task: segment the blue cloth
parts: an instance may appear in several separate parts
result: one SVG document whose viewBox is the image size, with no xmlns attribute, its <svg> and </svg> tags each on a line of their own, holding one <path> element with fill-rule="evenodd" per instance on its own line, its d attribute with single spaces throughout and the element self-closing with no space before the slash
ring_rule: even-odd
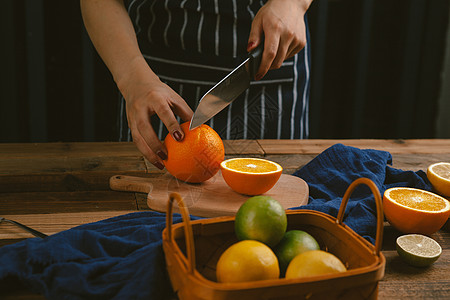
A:
<svg viewBox="0 0 450 300">
<path fill-rule="evenodd" d="M 33 291 L 44 294 L 48 299 L 168 299 L 172 292 L 166 271 L 161 236 L 162 231 L 165 227 L 165 215 L 157 212 L 139 212 L 116 217 L 94 223 L 83 225 L 48 237 L 44 239 L 33 238 L 0 248 L 0 283 L 13 278 L 18 280 Z M 409 186 L 430 190 L 431 187 L 424 172 L 403 171 L 387 166 L 393 162 L 390 153 L 376 150 L 362 150 L 337 144 L 324 151 L 309 163 L 295 173 L 308 183 L 310 190 L 309 204 L 301 208 L 318 210 L 336 216 L 345 191 L 352 181 L 360 177 L 366 177 L 374 181 L 382 194 L 385 189 L 396 186 Z M 347 206 L 344 222 L 361 235 L 373 242 L 376 219 L 374 202 L 370 189 L 358 186 Z M 181 221 L 181 217 L 175 214 L 174 223 Z"/>
<path fill-rule="evenodd" d="M 299 208 L 321 211 L 336 217 L 343 197 L 346 190 L 353 181 L 361 177 L 370 178 L 377 186 L 382 196 L 386 189 L 393 187 L 412 187 L 431 191 L 432 187 L 423 171 L 405 171 L 391 167 L 392 163 L 392 155 L 388 152 L 370 149 L 363 150 L 337 143 L 323 152 L 294 174 L 307 182 L 309 187 L 309 199 L 308 204 Z M 361 185 L 355 189 L 347 205 L 343 222 L 357 233 L 373 243 L 376 232 L 376 207 L 372 192 L 368 187 Z"/>
<path fill-rule="evenodd" d="M 43 294 L 49 299 L 168 299 L 172 292 L 165 266 L 161 235 L 165 225 L 165 213 L 149 212 L 132 213 L 76 227 L 42 239 L 38 238 L 32 238 L 0 248 L 0 282 L 12 279 L 17 279 L 32 291 Z M 181 222 L 181 216 L 176 213 L 173 218 L 174 223 Z M 198 219 L 192 215 L 191 219 Z"/>
</svg>

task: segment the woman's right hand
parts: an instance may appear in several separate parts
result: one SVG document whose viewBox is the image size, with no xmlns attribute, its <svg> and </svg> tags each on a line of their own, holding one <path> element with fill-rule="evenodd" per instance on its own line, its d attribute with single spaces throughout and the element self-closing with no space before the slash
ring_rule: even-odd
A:
<svg viewBox="0 0 450 300">
<path fill-rule="evenodd" d="M 117 84 L 126 102 L 126 109 L 128 124 L 135 144 L 139 151 L 154 165 L 160 169 L 164 168 L 163 160 L 167 159 L 167 150 L 162 142 L 160 141 L 151 124 L 151 117 L 156 114 L 164 124 L 174 139 L 180 141 L 184 138 L 184 134 L 177 120 L 175 115 L 178 115 L 182 120 L 187 121 L 191 119 L 193 112 L 181 96 L 180 96 L 167 85 L 162 82 L 151 70 L 148 66 L 144 58 L 141 56 L 133 60 L 130 64 L 127 72 L 117 80 Z"/>
</svg>

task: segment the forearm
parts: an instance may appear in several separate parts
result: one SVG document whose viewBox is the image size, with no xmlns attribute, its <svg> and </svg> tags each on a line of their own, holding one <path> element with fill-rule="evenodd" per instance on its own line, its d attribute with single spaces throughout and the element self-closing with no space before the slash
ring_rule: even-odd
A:
<svg viewBox="0 0 450 300">
<path fill-rule="evenodd" d="M 85 26 L 93 44 L 112 74 L 116 83 L 121 90 L 127 80 L 132 74 L 137 72 L 144 76 L 150 76 L 147 78 L 157 78 L 147 65 L 139 49 L 133 26 L 126 10 L 121 0 L 81 0 L 81 10 Z"/>
</svg>

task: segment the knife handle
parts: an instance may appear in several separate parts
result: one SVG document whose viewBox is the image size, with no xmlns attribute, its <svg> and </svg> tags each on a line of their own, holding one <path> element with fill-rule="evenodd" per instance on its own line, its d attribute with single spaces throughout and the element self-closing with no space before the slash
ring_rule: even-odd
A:
<svg viewBox="0 0 450 300">
<path fill-rule="evenodd" d="M 249 73 L 251 78 L 254 79 L 256 74 L 257 73 L 261 63 L 262 56 L 264 49 L 264 39 L 262 39 L 260 43 L 257 48 L 256 48 L 249 53 L 249 59 L 250 57 L 249 64 Z"/>
</svg>

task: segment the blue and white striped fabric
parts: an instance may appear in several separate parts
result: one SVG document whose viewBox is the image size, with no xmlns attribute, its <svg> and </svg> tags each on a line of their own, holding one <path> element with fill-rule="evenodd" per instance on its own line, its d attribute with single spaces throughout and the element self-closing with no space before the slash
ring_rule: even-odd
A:
<svg viewBox="0 0 450 300">
<path fill-rule="evenodd" d="M 238 0 L 133 0 L 126 3 L 129 14 L 133 22 L 141 51 L 154 72 L 186 101 L 190 107 L 194 110 L 202 96 L 213 86 L 244 60 L 247 55 L 246 49 L 252 20 L 259 9 L 264 5 L 266 1 Z M 249 89 L 240 96 L 230 105 L 207 123 L 212 127 L 225 139 L 298 139 L 307 138 L 309 133 L 308 120 L 310 48 L 308 31 L 307 46 L 295 56 L 285 61 L 280 69 L 272 70 L 260 81 L 252 81 Z M 120 140 L 132 140 L 127 124 L 124 101 L 121 97 L 120 102 L 121 114 L 119 120 Z M 167 130 L 160 120 L 155 115 L 152 120 L 152 124 L 161 140 L 166 136 Z"/>
</svg>

